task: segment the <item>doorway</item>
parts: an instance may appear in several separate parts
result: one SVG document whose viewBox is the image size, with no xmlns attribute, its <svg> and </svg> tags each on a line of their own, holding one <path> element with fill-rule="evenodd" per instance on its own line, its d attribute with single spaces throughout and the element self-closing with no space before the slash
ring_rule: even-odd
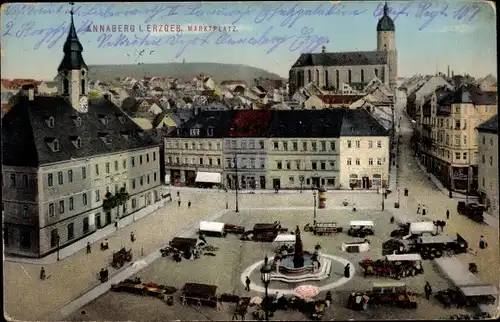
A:
<svg viewBox="0 0 500 322">
<path fill-rule="evenodd" d="M 314 177 L 310 178 L 312 179 L 312 184 L 313 188 L 317 188 L 320 187 L 320 178 L 318 177 Z"/>
<path fill-rule="evenodd" d="M 369 177 L 365 176 L 363 176 L 362 179 L 362 188 L 365 189 L 369 189 L 370 187 L 370 182 Z"/>
<path fill-rule="evenodd" d="M 111 212 L 107 212 L 106 215 L 106 225 L 112 224 L 111 223 Z"/>
<path fill-rule="evenodd" d="M 266 183 L 266 181 L 265 176 L 260 176 L 260 189 L 265 189 Z"/>
<path fill-rule="evenodd" d="M 281 188 L 280 185 L 280 179 L 273 179 L 273 188 L 274 188 L 277 189 L 275 188 L 279 189 Z"/>
<path fill-rule="evenodd" d="M 100 229 L 102 226 L 100 213 L 99 213 L 95 215 L 95 221 L 97 229 Z"/>
</svg>

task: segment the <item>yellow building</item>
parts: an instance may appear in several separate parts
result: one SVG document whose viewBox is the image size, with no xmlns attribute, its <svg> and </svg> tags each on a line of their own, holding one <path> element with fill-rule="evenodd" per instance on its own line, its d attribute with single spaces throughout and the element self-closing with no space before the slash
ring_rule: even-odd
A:
<svg viewBox="0 0 500 322">
<path fill-rule="evenodd" d="M 477 127 L 478 135 L 478 139 L 477 143 L 479 152 L 478 171 L 478 191 L 481 198 L 481 202 L 486 205 L 486 211 L 497 218 L 499 218 L 499 198 L 498 147 L 498 113 L 496 115 Z"/>
</svg>

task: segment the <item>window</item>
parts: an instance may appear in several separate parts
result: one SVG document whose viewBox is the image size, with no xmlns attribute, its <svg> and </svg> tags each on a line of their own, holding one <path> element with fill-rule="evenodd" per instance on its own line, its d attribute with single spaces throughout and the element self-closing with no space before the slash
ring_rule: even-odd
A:
<svg viewBox="0 0 500 322">
<path fill-rule="evenodd" d="M 85 207 L 87 204 L 87 195 L 85 192 L 82 196 L 82 203 Z"/>
<path fill-rule="evenodd" d="M 352 82 L 352 73 L 350 69 L 348 71 L 348 83 L 351 84 Z"/>
<path fill-rule="evenodd" d="M 140 184 L 140 186 L 143 186 L 143 176 L 141 176 L 139 180 Z"/>
<path fill-rule="evenodd" d="M 482 181 L 482 186 L 485 187 L 485 179 L 483 176 Z"/>
<path fill-rule="evenodd" d="M 152 156 L 153 154 L 153 161 L 156 161 L 156 152 L 153 152 Z M 209 144 L 209 149 L 211 149 L 211 144 Z"/>
<path fill-rule="evenodd" d="M 351 140 L 347 140 L 347 148 L 351 148 L 352 147 L 352 143 Z"/>
<path fill-rule="evenodd" d="M 123 165 L 123 169 L 126 169 L 126 165 L 127 165 L 126 159 L 124 159 L 123 162 L 122 167 Z"/>
<path fill-rule="evenodd" d="M 326 142 L 325 141 L 321 141 L 321 151 L 326 151 Z"/>
<path fill-rule="evenodd" d="M 50 241 L 51 247 L 53 247 L 57 246 L 59 237 L 57 229 L 53 229 L 52 231 L 51 229 L 51 236 Z"/>
<path fill-rule="evenodd" d="M 135 167 L 135 157 L 131 157 L 131 161 L 132 167 Z"/>
<path fill-rule="evenodd" d="M 189 143 L 185 143 L 184 146 L 185 149 L 189 149 L 188 144 Z"/>
<path fill-rule="evenodd" d="M 313 161 L 312 163 L 311 161 L 311 167 L 313 170 L 317 170 L 317 162 Z"/>
<path fill-rule="evenodd" d="M 317 143 L 316 142 L 312 142 L 312 151 L 315 151 L 313 152 L 317 151 Z"/>
<path fill-rule="evenodd" d="M 114 167 L 115 171 L 118 171 L 119 169 L 119 165 L 118 161 L 114 161 Z"/>
<path fill-rule="evenodd" d="M 375 67 L 374 72 L 376 77 L 378 78 L 379 75 L 377 67 L 376 69 Z"/>
<path fill-rule="evenodd" d="M 364 69 L 361 69 L 361 73 L 360 77 L 361 75 L 360 79 L 361 83 L 364 83 L 365 82 L 365 78 Z"/>
<path fill-rule="evenodd" d="M 274 151 L 279 150 L 279 143 L 275 141 L 274 143 L 273 141 L 273 149 L 276 150 Z"/>
<path fill-rule="evenodd" d="M 246 149 L 246 140 L 242 140 L 240 143 L 241 149 Z"/>
<path fill-rule="evenodd" d="M 377 142 L 377 148 L 382 148 L 382 142 L 383 141 L 379 140 Z"/>
<path fill-rule="evenodd" d="M 286 167 L 289 171 L 291 168 L 291 162 L 290 161 L 286 161 Z"/>
<path fill-rule="evenodd" d="M 136 207 L 136 200 L 134 197 L 132 200 L 132 209 L 135 209 Z"/>
<path fill-rule="evenodd" d="M 85 82 L 85 80 L 83 79 L 81 79 L 81 93 L 84 94 L 86 93 Z"/>
<path fill-rule="evenodd" d="M 455 158 L 456 160 L 460 160 L 460 153 L 458 152 L 455 153 Z"/>
<path fill-rule="evenodd" d="M 212 158 L 208 158 L 208 163 L 211 167 L 213 165 L 213 161 Z"/>
<path fill-rule="evenodd" d="M 22 177 L 22 187 L 24 188 L 28 186 L 28 176 L 25 174 L 23 174 Z"/>
<path fill-rule="evenodd" d="M 146 155 L 146 163 L 149 163 L 150 159 L 149 157 L 149 153 L 147 154 Z"/>
<path fill-rule="evenodd" d="M 203 158 L 199 158 L 199 164 L 202 165 L 203 165 Z"/>
<path fill-rule="evenodd" d="M 460 120 L 455 120 L 455 130 L 460 130 L 460 126 L 461 124 Z"/>
<path fill-rule="evenodd" d="M 466 160 L 467 158 L 467 152 L 463 152 L 463 160 Z"/>
<path fill-rule="evenodd" d="M 461 144 L 461 140 L 460 135 L 455 135 L 455 145 L 459 145 Z"/>
<path fill-rule="evenodd" d="M 371 165 L 373 165 L 373 158 L 369 158 L 368 164 Z"/>
<path fill-rule="evenodd" d="M 324 74 L 325 82 L 325 86 L 328 87 L 329 85 L 328 78 L 329 74 L 328 76 L 328 70 L 325 70 Z"/>
<path fill-rule="evenodd" d="M 83 233 L 87 233 L 89 230 L 89 218 L 85 217 L 87 218 L 83 218 Z"/>
<path fill-rule="evenodd" d="M 136 188 L 136 184 L 135 179 L 132 179 L 132 189 L 135 189 Z"/>
<path fill-rule="evenodd" d="M 347 165 L 351 165 L 352 163 L 352 159 L 351 158 L 347 158 Z"/>
<path fill-rule="evenodd" d="M 82 170 L 82 179 L 86 179 L 86 167 L 82 167 L 81 172 Z"/>
<path fill-rule="evenodd" d="M 382 165 L 382 159 L 381 158 L 377 158 L 377 165 Z"/>
<path fill-rule="evenodd" d="M 74 238 L 74 225 L 75 224 L 71 223 L 67 225 L 67 239 L 69 240 Z"/>
<path fill-rule="evenodd" d="M 10 174 L 10 187 L 16 187 L 16 175 L 14 174 Z M 50 182 L 49 186 L 53 185 Z M 48 175 L 51 176 L 51 174 Z"/>
<path fill-rule="evenodd" d="M 141 166 L 143 163 L 143 157 L 141 154 L 139 157 L 139 162 Z"/>
<path fill-rule="evenodd" d="M 100 190 L 96 190 L 95 193 L 95 201 L 98 202 L 100 201 Z"/>
<path fill-rule="evenodd" d="M 297 151 L 298 149 L 298 143 L 296 142 L 292 142 L 292 149 L 293 151 Z"/>
<path fill-rule="evenodd" d="M 282 162 L 281 161 L 277 161 L 277 169 L 282 169 Z"/>
<path fill-rule="evenodd" d="M 356 158 L 355 163 L 356 165 L 360 165 L 360 159 L 358 158 Z"/>
<path fill-rule="evenodd" d="M 288 142 L 283 142 L 283 149 L 286 151 L 288 151 Z"/>
<path fill-rule="evenodd" d="M 490 138 L 490 145 L 493 145 L 493 138 Z"/>
<path fill-rule="evenodd" d="M 150 184 L 150 176 L 148 173 L 147 178 L 147 184 Z"/>
<path fill-rule="evenodd" d="M 95 166 L 95 174 L 98 175 L 99 175 L 99 166 L 97 163 Z"/>
<path fill-rule="evenodd" d="M 53 217 L 55 213 L 54 203 L 50 203 L 49 206 L 49 217 Z"/>
<path fill-rule="evenodd" d="M 301 161 L 296 161 L 296 169 L 299 170 L 300 170 L 300 167 Z"/>
<path fill-rule="evenodd" d="M 153 175 L 153 181 L 156 182 L 157 180 L 157 175 L 156 171 Z"/>
<path fill-rule="evenodd" d="M 266 168 L 265 167 L 265 159 L 264 158 L 260 158 L 260 164 L 262 169 Z"/>
<path fill-rule="evenodd" d="M 321 170 L 326 170 L 326 162 L 321 162 L 320 165 Z"/>
<path fill-rule="evenodd" d="M 371 148 L 369 149 L 373 148 L 373 141 L 369 140 L 368 143 L 368 148 Z"/>
<path fill-rule="evenodd" d="M 294 177 L 292 176 L 289 177 L 289 181 L 292 185 L 294 182 Z"/>
<path fill-rule="evenodd" d="M 221 159 L 219 158 L 217 158 L 217 165 L 220 166 L 221 164 Z"/>
<path fill-rule="evenodd" d="M 73 182 L 73 174 L 72 170 L 68 170 L 68 182 L 71 182 L 69 183 Z"/>
<path fill-rule="evenodd" d="M 264 149 L 264 140 L 260 140 L 259 143 L 260 149 Z"/>
<path fill-rule="evenodd" d="M 463 144 L 466 145 L 467 145 L 467 138 L 466 134 L 463 138 Z"/>
<path fill-rule="evenodd" d="M 74 208 L 74 199 L 75 198 L 71 197 L 69 199 L 69 209 L 71 212 Z"/>
<path fill-rule="evenodd" d="M 28 209 L 28 205 L 23 205 L 22 208 L 22 218 L 27 219 L 29 214 Z"/>
<path fill-rule="evenodd" d="M 307 151 L 307 142 L 303 142 L 303 144 L 302 142 L 303 148 L 302 147 L 303 151 Z"/>
<path fill-rule="evenodd" d="M 62 172 L 58 172 L 58 182 L 61 186 L 63 183 L 63 174 Z"/>
<path fill-rule="evenodd" d="M 482 143 L 483 145 L 486 144 L 485 136 L 483 136 L 482 139 Z"/>
<path fill-rule="evenodd" d="M 493 164 L 493 158 L 491 155 L 489 158 L 489 163 L 491 167 Z"/>
<path fill-rule="evenodd" d="M 356 148 L 360 148 L 360 141 L 358 140 L 355 141 L 356 147 Z"/>
<path fill-rule="evenodd" d="M 194 151 L 196 148 L 196 144 L 194 142 L 191 144 L 191 147 Z M 141 163 L 142 165 L 142 160 Z"/>
<path fill-rule="evenodd" d="M 108 161 L 105 165 L 105 171 L 108 175 L 110 172 L 110 165 Z"/>
</svg>

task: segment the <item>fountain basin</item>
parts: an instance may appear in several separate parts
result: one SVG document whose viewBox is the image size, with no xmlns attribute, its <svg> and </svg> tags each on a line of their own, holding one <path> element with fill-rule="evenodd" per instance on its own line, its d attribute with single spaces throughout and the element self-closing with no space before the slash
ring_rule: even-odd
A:
<svg viewBox="0 0 500 322">
<path fill-rule="evenodd" d="M 297 275 L 310 274 L 314 272 L 313 260 L 312 259 L 312 254 L 308 252 L 304 252 L 303 256 L 304 260 L 304 265 L 301 267 L 295 268 L 293 260 L 294 258 L 294 253 L 290 254 L 284 255 L 280 263 L 279 268 L 279 273 L 286 275 Z M 276 271 L 276 261 L 274 261 L 272 267 L 273 271 Z"/>
</svg>

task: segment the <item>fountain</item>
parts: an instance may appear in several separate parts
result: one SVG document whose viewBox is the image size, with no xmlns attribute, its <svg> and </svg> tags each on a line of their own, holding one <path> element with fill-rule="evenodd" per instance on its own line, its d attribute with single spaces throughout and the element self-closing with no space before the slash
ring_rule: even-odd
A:
<svg viewBox="0 0 500 322">
<path fill-rule="evenodd" d="M 295 233 L 296 238 L 293 253 L 282 254 L 278 253 L 274 256 L 272 265 L 273 273 L 271 273 L 271 280 L 275 280 L 292 283 L 326 279 L 329 274 L 331 266 L 331 260 L 324 258 L 320 258 L 319 253 L 311 253 L 303 250 L 303 245 L 299 226 L 297 226 Z"/>
</svg>

